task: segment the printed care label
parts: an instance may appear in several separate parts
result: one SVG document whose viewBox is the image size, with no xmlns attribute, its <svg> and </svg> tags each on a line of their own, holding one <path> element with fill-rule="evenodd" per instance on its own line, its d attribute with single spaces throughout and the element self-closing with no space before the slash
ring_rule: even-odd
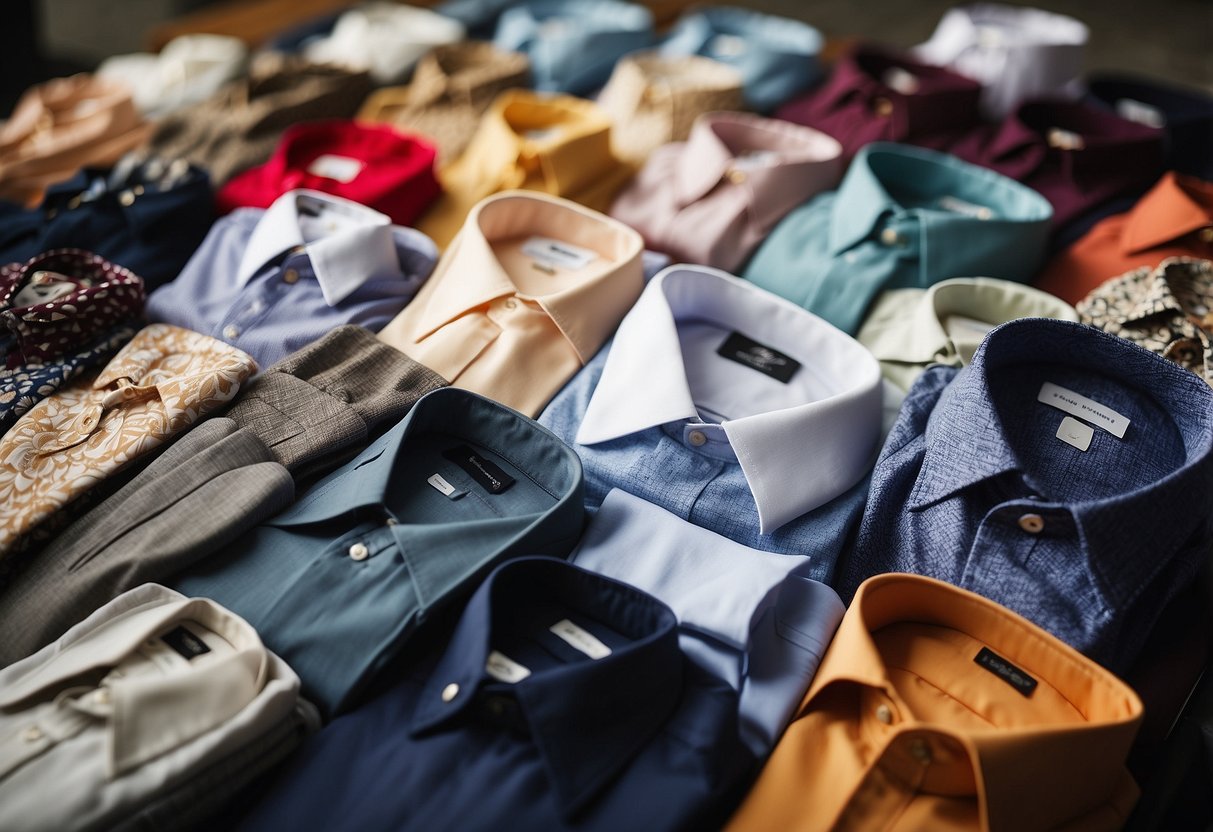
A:
<svg viewBox="0 0 1213 832">
<path fill-rule="evenodd" d="M 550 631 L 575 649 L 596 660 L 611 655 L 611 649 L 590 633 L 567 619 L 562 619 L 550 627 Z"/>
<path fill-rule="evenodd" d="M 535 236 L 526 240 L 521 249 L 523 253 L 542 266 L 576 271 L 585 267 L 598 258 L 596 252 L 547 237 Z"/>
<path fill-rule="evenodd" d="M 1066 416 L 1060 425 L 1056 434 L 1057 438 L 1082 451 L 1087 451 L 1093 438 L 1094 428 L 1070 416 Z"/>
<path fill-rule="evenodd" d="M 494 650 L 489 653 L 486 662 L 486 673 L 499 681 L 511 684 L 516 683 L 530 676 L 531 672 L 528 668 L 511 659 L 498 651 Z"/>
<path fill-rule="evenodd" d="M 1038 396 L 1038 401 L 1053 407 L 1103 429 L 1118 438 L 1123 438 L 1130 423 L 1129 419 L 1113 410 L 1089 398 L 1049 382 L 1044 382 Z"/>
<path fill-rule="evenodd" d="M 315 176 L 334 180 L 341 183 L 347 183 L 357 178 L 365 167 L 365 163 L 353 158 L 329 154 L 325 154 L 316 158 L 307 168 L 307 172 Z"/>
</svg>

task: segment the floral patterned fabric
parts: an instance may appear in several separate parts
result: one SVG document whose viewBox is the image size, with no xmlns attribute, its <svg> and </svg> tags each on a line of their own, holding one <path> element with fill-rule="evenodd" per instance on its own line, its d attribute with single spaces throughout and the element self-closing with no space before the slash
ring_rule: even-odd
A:
<svg viewBox="0 0 1213 832">
<path fill-rule="evenodd" d="M 7 555 L 26 534 L 85 492 L 177 434 L 182 433 L 235 396 L 241 385 L 258 369 L 252 357 L 216 339 L 173 326 L 156 323 L 141 330 L 98 375 L 84 377 L 35 405 L 0 440 L 0 556 Z"/>
</svg>

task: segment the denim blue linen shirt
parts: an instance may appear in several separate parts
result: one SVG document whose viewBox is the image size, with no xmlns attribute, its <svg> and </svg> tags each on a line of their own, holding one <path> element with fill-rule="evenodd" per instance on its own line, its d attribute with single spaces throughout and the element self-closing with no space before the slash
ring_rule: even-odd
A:
<svg viewBox="0 0 1213 832">
<path fill-rule="evenodd" d="M 440 830 L 675 830 L 721 828 L 738 793 L 754 771 L 755 761 L 736 737 L 736 695 L 724 682 L 699 669 L 679 652 L 677 622 L 671 609 L 639 590 L 553 558 L 522 558 L 500 565 L 477 590 L 453 630 L 435 638 L 435 647 L 367 705 L 340 718 L 310 739 L 237 828 L 243 831 L 293 829 Z"/>
<path fill-rule="evenodd" d="M 651 12 L 643 6 L 618 0 L 530 0 L 509 7 L 500 16 L 492 43 L 500 50 L 525 53 L 530 60 L 534 89 L 541 91 L 586 95 L 603 86 L 609 78 L 618 59 L 630 52 L 650 46 L 654 38 L 654 22 Z"/>
<path fill-rule="evenodd" d="M 177 578 L 175 586 L 187 594 L 213 598 L 253 624 L 267 644 L 299 673 L 309 698 L 328 714 L 339 713 L 425 621 L 443 607 L 468 594 L 481 576 L 502 559 L 529 553 L 568 555 L 579 537 L 584 521 L 581 466 L 572 450 L 527 417 L 468 391 L 444 387 L 421 398 L 407 417 L 348 464 L 316 483 L 292 506 L 210 559 Z"/>
<path fill-rule="evenodd" d="M 1044 255 L 1053 208 L 1040 194 L 1006 177 L 936 151 L 890 143 L 872 143 L 860 149 L 837 191 L 821 194 L 789 213 L 760 246 L 743 273 L 744 278 L 800 305 L 848 333 L 856 333 L 877 293 L 886 289 L 925 288 L 948 278 L 979 275 L 1026 283 L 1034 276 Z"/>
<path fill-rule="evenodd" d="M 701 55 L 732 66 L 742 74 L 744 96 L 749 107 L 760 112 L 768 112 L 816 83 L 823 76 L 818 58 L 825 40 L 818 30 L 798 20 L 763 14 L 737 7 L 713 7 L 690 13 L 679 20 L 660 47 L 660 52 L 666 56 Z"/>
<path fill-rule="evenodd" d="M 878 363 L 864 347 L 810 313 L 721 271 L 679 264 L 655 275 L 610 342 L 573 378 L 540 415 L 540 422 L 574 445 L 585 466 L 587 507 L 597 507 L 614 487 L 654 503 L 678 517 L 756 550 L 810 556 L 806 577 L 829 583 L 842 543 L 861 515 L 869 473 L 882 437 L 882 387 Z"/>
<path fill-rule="evenodd" d="M 268 209 L 240 208 L 217 222 L 178 278 L 149 295 L 146 310 L 151 321 L 170 323 L 210 335 L 251 354 L 262 368 L 270 366 L 342 324 L 355 324 L 377 333 L 410 301 L 432 271 L 438 257 L 435 243 L 417 230 L 392 225 L 387 216 L 354 202 L 321 192 L 299 189 L 282 194 Z"/>
<path fill-rule="evenodd" d="M 1008 606 L 1118 673 L 1129 667 L 1164 606 L 1194 575 L 1213 545 L 1213 390 L 1201 378 L 1124 339 L 1072 322 L 1030 318 L 1006 323 L 988 334 L 967 369 L 931 366 L 912 387 L 873 473 L 870 497 L 854 547 L 839 567 L 838 590 L 848 601 L 864 578 L 883 572 L 910 572 L 944 580 Z M 1093 416 L 1102 406 L 1129 420 L 1122 439 L 1099 426 L 1109 415 Z M 1045 398 L 1087 415 L 1082 419 L 1037 398 Z M 1061 400 L 1046 393 L 1045 382 L 1064 388 Z"/>
</svg>

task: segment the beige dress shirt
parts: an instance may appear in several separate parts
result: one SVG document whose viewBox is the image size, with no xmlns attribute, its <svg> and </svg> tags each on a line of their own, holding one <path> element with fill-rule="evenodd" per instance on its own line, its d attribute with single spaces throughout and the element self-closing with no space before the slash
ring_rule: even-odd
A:
<svg viewBox="0 0 1213 832">
<path fill-rule="evenodd" d="M 621 223 L 561 198 L 512 190 L 486 199 L 473 209 L 465 225 L 413 301 L 379 333 L 379 338 L 440 375 L 453 385 L 477 392 L 534 417 L 557 391 L 601 347 L 642 292 L 642 240 L 636 232 Z"/>
<path fill-rule="evenodd" d="M 249 355 L 214 338 L 169 325 L 153 324 L 140 331 L 99 374 L 86 376 L 44 400 L 24 415 L 0 440 L 0 559 L 14 549 L 22 538 L 77 497 L 181 432 L 186 430 L 235 396 L 243 382 L 258 369 Z"/>
</svg>

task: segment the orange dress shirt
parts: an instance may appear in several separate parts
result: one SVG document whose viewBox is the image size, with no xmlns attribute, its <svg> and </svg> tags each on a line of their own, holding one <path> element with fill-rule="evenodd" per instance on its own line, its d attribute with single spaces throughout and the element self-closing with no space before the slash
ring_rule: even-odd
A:
<svg viewBox="0 0 1213 832">
<path fill-rule="evenodd" d="M 445 378 L 449 383 L 481 394 L 534 417 L 557 391 L 606 341 L 643 290 L 642 239 L 637 232 L 616 220 L 563 199 L 522 191 L 509 191 L 486 199 L 473 209 L 465 225 L 412 302 L 379 333 L 379 338 Z"/>
<path fill-rule="evenodd" d="M 1213 182 L 1169 172 L 1127 212 L 1106 218 L 1097 224 L 1083 237 L 1049 263 L 1035 285 L 1073 305 L 1102 283 L 1133 269 L 1145 266 L 1154 267 L 1167 257 L 1184 256 L 1213 259 Z"/>
<path fill-rule="evenodd" d="M 728 830 L 861 830 L 954 832 L 960 830 L 1107 830 L 1121 829 L 1139 793 L 1124 763 L 1142 717 L 1142 703 L 1129 686 L 1046 631 L 990 600 L 931 578 L 886 573 L 866 580 L 859 588 L 796 715 Z"/>
</svg>

